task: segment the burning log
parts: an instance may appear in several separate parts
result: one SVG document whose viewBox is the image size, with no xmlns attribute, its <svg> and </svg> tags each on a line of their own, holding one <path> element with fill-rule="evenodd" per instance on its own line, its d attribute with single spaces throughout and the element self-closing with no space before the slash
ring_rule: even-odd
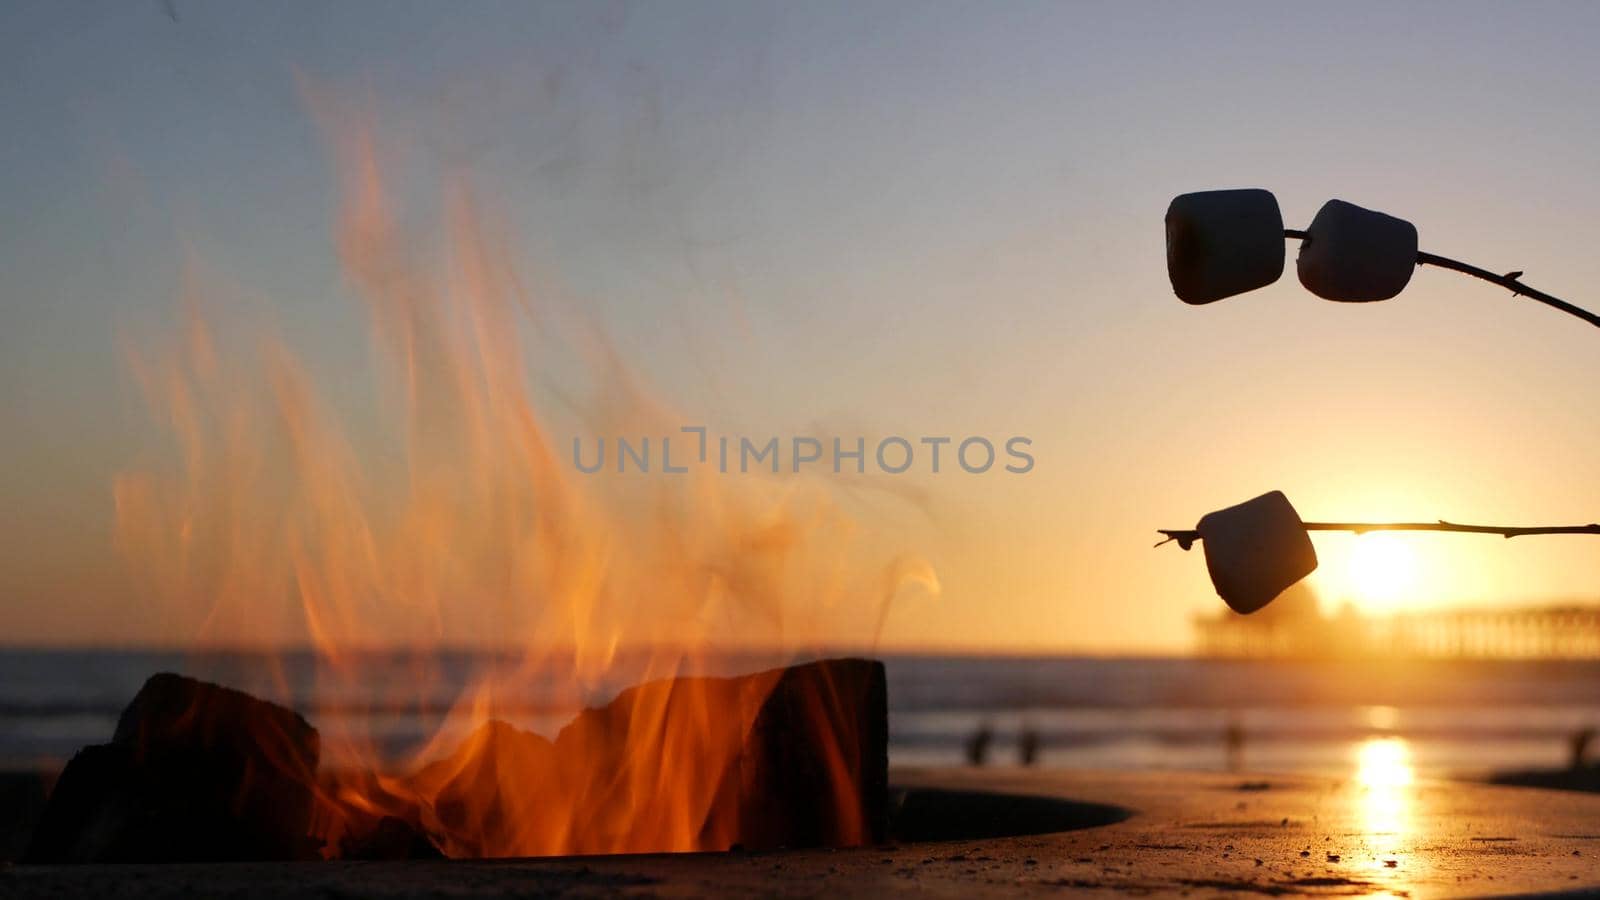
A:
<svg viewBox="0 0 1600 900">
<path fill-rule="evenodd" d="M 784 669 L 762 705 L 744 742 L 738 763 L 723 786 L 737 807 L 737 844 L 751 849 L 790 846 L 851 846 L 885 841 L 888 833 L 887 712 L 885 672 L 881 662 L 843 658 Z"/>
<path fill-rule="evenodd" d="M 631 687 L 604 708 L 587 710 L 561 732 L 555 743 L 556 754 L 568 765 L 603 754 L 608 762 L 594 771 L 603 779 L 589 788 L 602 796 L 616 782 L 610 773 L 629 773 L 630 767 L 659 765 L 637 753 L 642 722 L 644 742 L 658 741 L 650 723 L 661 716 L 705 717 L 704 729 L 729 728 L 740 734 L 737 752 L 723 769 L 694 841 L 693 850 L 860 845 L 885 839 L 887 828 L 887 724 L 885 675 L 881 662 L 838 658 L 732 678 L 679 678 Z M 645 815 L 671 816 L 675 810 L 643 809 Z M 654 749 L 667 754 L 682 748 L 667 746 Z M 642 811 L 636 807 L 628 812 L 636 821 Z M 649 780 L 635 776 L 627 784 Z"/>
<path fill-rule="evenodd" d="M 472 857 L 857 845 L 884 840 L 887 829 L 887 728 L 885 676 L 881 662 L 842 658 L 730 678 L 688 677 L 649 682 L 627 689 L 606 706 L 583 711 L 552 742 L 499 721 L 482 725 L 451 756 L 426 766 L 408 781 L 417 797 L 432 798 L 431 813 L 417 809 L 410 815 L 448 855 Z M 583 814 L 566 823 L 551 822 L 552 810 L 581 810 Z"/>
<path fill-rule="evenodd" d="M 535 855 L 552 851 L 550 846 L 529 841 L 529 834 L 547 834 L 550 808 L 562 787 L 561 770 L 553 744 L 548 739 L 495 719 L 479 727 L 450 756 L 426 765 L 406 781 L 418 797 L 431 798 L 431 810 L 414 812 L 406 821 L 414 820 L 448 856 L 464 857 Z"/>
<path fill-rule="evenodd" d="M 87 747 L 74 756 L 60 776 L 24 856 L 25 862 L 199 861 L 290 859 L 314 855 L 307 837 L 319 743 L 318 732 L 294 712 L 234 690 L 167 673 L 152 676 L 121 715 L 111 743 Z"/>
</svg>

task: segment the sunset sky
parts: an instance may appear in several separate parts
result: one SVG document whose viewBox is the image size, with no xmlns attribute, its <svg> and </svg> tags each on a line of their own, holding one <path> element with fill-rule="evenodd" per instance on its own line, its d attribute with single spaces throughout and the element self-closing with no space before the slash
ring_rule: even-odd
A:
<svg viewBox="0 0 1600 900">
<path fill-rule="evenodd" d="M 883 645 L 983 650 L 1184 651 L 1194 614 L 1220 610 L 1199 554 L 1151 548 L 1157 528 L 1189 528 L 1202 513 L 1281 488 L 1307 519 L 1569 524 L 1600 519 L 1600 331 L 1478 281 L 1422 268 L 1401 297 L 1378 305 L 1327 304 L 1300 289 L 1290 264 L 1278 285 L 1209 307 L 1185 307 L 1165 278 L 1162 215 L 1174 194 L 1221 187 L 1269 187 L 1296 228 L 1334 196 L 1415 222 L 1423 248 L 1505 272 L 1592 309 L 1600 306 L 1597 56 L 1600 6 L 1592 4 L 921 4 L 574 4 L 460 8 L 443 4 L 152 3 L 6 3 L 0 18 L 0 428 L 0 641 L 13 644 L 187 643 L 203 626 L 193 614 L 165 612 L 114 545 L 113 479 L 174 455 L 129 374 L 128 347 L 158 346 L 182 332 L 185 283 L 228 328 L 270 330 L 301 359 L 310 382 L 371 454 L 380 399 L 366 308 L 340 267 L 334 141 L 342 109 L 370 113 L 406 226 L 432 228 L 446 181 L 470 180 L 530 293 L 598 325 L 630 372 L 681 422 L 735 435 L 1030 437 L 1036 466 L 1027 474 L 916 471 L 827 486 L 872 547 L 927 559 L 943 591 L 905 591 L 884 620 Z M 1600 599 L 1600 542 L 1593 538 L 1394 537 L 1378 552 L 1334 534 L 1317 537 L 1324 601 L 1379 609 Z M 530 360 L 529 379 L 561 386 L 568 353 Z"/>
</svg>

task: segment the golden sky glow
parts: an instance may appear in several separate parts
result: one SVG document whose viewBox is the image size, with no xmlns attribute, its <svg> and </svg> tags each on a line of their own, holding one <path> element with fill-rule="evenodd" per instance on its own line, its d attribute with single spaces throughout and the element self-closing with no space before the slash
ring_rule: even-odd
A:
<svg viewBox="0 0 1600 900">
<path fill-rule="evenodd" d="M 1425 249 L 1473 261 L 1594 307 L 1600 260 L 1587 242 L 1600 194 L 1591 170 L 1600 119 L 1591 98 L 1600 63 L 1582 42 L 1600 26 L 1600 8 L 1494 9 L 1441 22 L 1422 8 L 1265 7 L 1237 17 L 1175 8 L 1159 30 L 1138 7 L 1051 4 L 926 16 L 821 4 L 678 12 L 644 6 L 619 23 L 594 9 L 505 10 L 506 21 L 467 21 L 437 8 L 372 11 L 352 2 L 306 22 L 291 10 L 193 8 L 176 24 L 155 6 L 0 10 L 0 43 L 15 77 L 0 80 L 0 104 L 23 124 L 0 171 L 0 386 L 7 464 L 0 468 L 0 608 L 11 643 L 182 643 L 217 623 L 204 608 L 158 603 L 148 576 L 115 551 L 113 480 L 121 473 L 183 469 L 183 436 L 148 408 L 126 351 L 157 352 L 181 339 L 189 306 L 213 317 L 226 364 L 283 346 L 348 441 L 355 495 L 406 466 L 366 301 L 339 256 L 336 177 L 313 96 L 320 85 L 363 98 L 419 255 L 442 252 L 452 178 L 469 180 L 531 320 L 602 335 L 645 394 L 678 417 L 729 434 L 1029 436 L 1038 465 L 1027 475 L 875 475 L 845 484 L 810 475 L 778 484 L 779 496 L 826 494 L 863 557 L 926 560 L 941 590 L 909 589 L 888 607 L 818 591 L 852 612 L 837 639 L 905 648 L 1164 652 L 1188 649 L 1193 615 L 1220 610 L 1199 554 L 1152 546 L 1157 528 L 1190 528 L 1202 514 L 1279 488 L 1308 520 L 1585 523 L 1600 515 L 1597 334 L 1574 320 L 1447 272 L 1419 270 L 1402 296 L 1380 304 L 1326 304 L 1303 291 L 1291 271 L 1275 286 L 1199 309 L 1177 302 L 1164 275 L 1162 211 L 1179 192 L 1256 184 L 1276 191 L 1288 225 L 1301 226 L 1336 196 L 1415 221 Z M 1596 539 L 1316 535 L 1322 601 L 1370 610 L 1594 600 L 1600 579 Z M 523 361 L 538 408 L 559 422 L 601 418 L 576 380 L 591 344 L 547 339 Z M 1468 132 L 1450 98 L 1464 95 L 1498 128 Z M 290 640 L 305 623 L 283 602 L 263 614 Z M 453 615 L 481 624 L 502 599 L 463 601 Z M 261 635 L 235 622 L 218 640 Z M 293 581 L 274 569 L 269 594 Z"/>
</svg>

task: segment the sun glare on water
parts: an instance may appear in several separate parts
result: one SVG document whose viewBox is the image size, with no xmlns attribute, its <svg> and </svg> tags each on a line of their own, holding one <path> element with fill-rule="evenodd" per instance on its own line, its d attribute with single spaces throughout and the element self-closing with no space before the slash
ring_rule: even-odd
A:
<svg viewBox="0 0 1600 900">
<path fill-rule="evenodd" d="M 1360 783 L 1369 788 L 1384 790 L 1410 785 L 1414 779 L 1408 744 L 1403 739 L 1391 737 L 1368 739 L 1357 748 L 1357 778 Z"/>
</svg>

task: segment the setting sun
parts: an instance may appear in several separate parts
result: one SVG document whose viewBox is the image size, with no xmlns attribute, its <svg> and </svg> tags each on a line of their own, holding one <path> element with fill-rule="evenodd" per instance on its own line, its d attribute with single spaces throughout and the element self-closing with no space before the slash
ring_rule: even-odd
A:
<svg viewBox="0 0 1600 900">
<path fill-rule="evenodd" d="M 1379 532 L 1358 538 L 1350 554 L 1346 577 L 1353 600 L 1370 609 L 1385 609 L 1411 601 L 1418 582 L 1416 557 L 1406 540 L 1397 534 Z"/>
</svg>

